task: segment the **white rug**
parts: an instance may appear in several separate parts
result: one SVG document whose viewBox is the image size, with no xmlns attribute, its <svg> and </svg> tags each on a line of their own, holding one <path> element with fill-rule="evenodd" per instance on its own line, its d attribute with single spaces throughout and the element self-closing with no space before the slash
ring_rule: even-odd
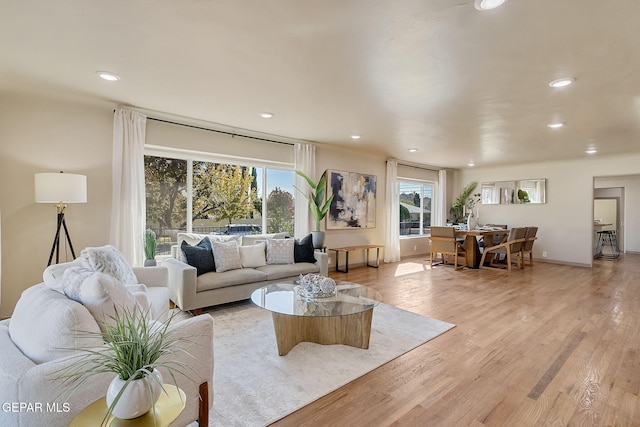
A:
<svg viewBox="0 0 640 427">
<path fill-rule="evenodd" d="M 285 356 L 278 355 L 270 312 L 248 303 L 209 311 L 215 320 L 214 357 L 214 402 L 210 418 L 210 426 L 264 426 L 285 416 L 391 360 L 443 333 L 456 325 L 425 317 L 381 303 L 374 310 L 370 348 L 366 350 L 342 345 L 320 345 L 312 343 L 300 343 Z"/>
</svg>

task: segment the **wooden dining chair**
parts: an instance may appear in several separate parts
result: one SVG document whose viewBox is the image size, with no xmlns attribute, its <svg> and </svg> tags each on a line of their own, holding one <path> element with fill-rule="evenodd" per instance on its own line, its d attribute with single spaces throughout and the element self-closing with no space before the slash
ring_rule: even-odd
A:
<svg viewBox="0 0 640 427">
<path fill-rule="evenodd" d="M 526 227 L 525 241 L 522 248 L 522 255 L 523 265 L 529 266 L 533 267 L 533 259 L 532 250 L 534 242 L 537 238 L 536 235 L 539 227 L 528 226 L 530 227 Z M 525 255 L 529 254 L 529 264 L 525 263 Z"/>
<path fill-rule="evenodd" d="M 494 267 L 507 268 L 508 271 L 511 271 L 511 267 L 515 256 L 517 264 L 520 269 L 524 268 L 522 256 L 522 249 L 525 241 L 526 227 L 515 227 L 510 230 L 508 238 L 503 243 L 485 248 L 481 259 L 480 266 L 481 268 L 485 267 L 485 261 L 488 257 L 490 260 L 489 266 Z M 496 261 L 500 255 L 504 255 L 505 263 L 501 263 Z"/>
<path fill-rule="evenodd" d="M 437 253 L 441 255 L 442 264 L 446 263 L 446 256 L 454 256 L 454 268 L 458 270 L 458 257 L 464 257 L 464 263 L 459 267 L 463 267 L 467 265 L 467 253 L 460 242 L 456 241 L 455 230 L 453 227 L 443 227 L 431 226 L 430 247 L 430 264 L 433 268 L 433 263 L 436 259 Z"/>
</svg>

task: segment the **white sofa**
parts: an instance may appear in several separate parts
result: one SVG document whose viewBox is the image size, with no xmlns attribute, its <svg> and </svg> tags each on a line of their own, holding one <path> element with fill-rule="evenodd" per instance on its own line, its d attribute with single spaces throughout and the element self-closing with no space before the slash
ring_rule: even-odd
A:
<svg viewBox="0 0 640 427">
<path fill-rule="evenodd" d="M 252 291 L 271 283 L 284 282 L 298 279 L 300 274 L 315 273 L 327 276 L 328 272 L 328 254 L 321 252 L 314 252 L 316 263 L 304 262 L 289 264 L 266 265 L 253 268 L 243 268 L 220 272 L 215 271 L 202 274 L 198 277 L 196 268 L 191 266 L 186 263 L 180 249 L 183 240 L 194 246 L 206 236 L 215 241 L 222 241 L 232 239 L 237 239 L 238 243 L 243 246 L 253 245 L 258 242 L 268 239 L 284 238 L 285 233 L 238 236 L 223 236 L 187 233 L 179 233 L 177 237 L 178 245 L 172 248 L 172 257 L 164 260 L 162 264 L 169 269 L 169 294 L 172 301 L 183 310 L 193 311 L 198 314 L 202 308 L 246 299 L 250 298 Z"/>
<path fill-rule="evenodd" d="M 61 396 L 60 371 L 74 363 L 73 353 L 67 344 L 79 339 L 76 332 L 80 330 L 100 330 L 94 318 L 86 307 L 41 283 L 25 290 L 16 306 L 13 317 L 0 322 L 0 403 L 0 426 L 24 427 L 67 426 L 78 412 L 97 399 L 104 396 L 114 374 L 108 373 L 96 375 L 69 397 Z M 199 419 L 201 427 L 208 424 L 208 409 L 213 403 L 212 381 L 213 375 L 213 318 L 208 315 L 201 315 L 174 323 L 176 334 L 192 338 L 186 349 L 193 357 L 180 353 L 173 356 L 173 360 L 179 360 L 194 368 L 190 378 L 176 375 L 177 385 L 186 393 L 186 407 L 172 426 L 184 426 Z M 167 269 L 163 267 L 133 268 L 139 282 L 146 285 L 154 313 L 168 310 Z M 34 337 L 30 342 L 21 337 L 21 349 L 11 337 L 21 331 L 32 331 Z M 166 382 L 171 383 L 171 375 L 161 371 Z M 24 352 L 32 354 L 32 358 L 26 356 Z"/>
</svg>

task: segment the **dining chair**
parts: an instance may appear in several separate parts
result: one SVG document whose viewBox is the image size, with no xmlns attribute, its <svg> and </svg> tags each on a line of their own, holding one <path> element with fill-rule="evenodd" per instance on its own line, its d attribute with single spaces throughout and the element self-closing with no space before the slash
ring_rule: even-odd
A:
<svg viewBox="0 0 640 427">
<path fill-rule="evenodd" d="M 490 260 L 489 266 L 502 268 L 506 267 L 508 271 L 511 271 L 513 257 L 517 257 L 516 263 L 520 269 L 524 268 L 522 256 L 522 249 L 525 241 L 526 227 L 515 227 L 510 230 L 508 238 L 502 243 L 488 247 L 485 247 L 480 263 L 480 268 L 485 267 L 485 261 L 488 256 Z M 504 255 L 506 265 L 497 261 L 497 256 Z"/>
<path fill-rule="evenodd" d="M 486 246 L 492 246 L 497 245 L 504 242 L 508 236 L 508 230 L 507 232 L 508 226 L 505 224 L 485 224 L 484 227 L 494 229 L 502 229 L 506 231 L 502 232 L 498 232 L 494 233 L 482 238 L 479 243 L 480 248 L 484 248 Z"/>
<path fill-rule="evenodd" d="M 458 257 L 464 257 L 464 263 L 459 267 L 463 267 L 467 265 L 467 253 L 460 242 L 456 241 L 455 230 L 453 227 L 445 227 L 431 226 L 430 245 L 430 264 L 432 268 L 437 254 L 441 255 L 442 264 L 446 263 L 446 256 L 451 254 L 454 258 L 454 268 L 458 270 Z"/>
<path fill-rule="evenodd" d="M 532 250 L 534 242 L 537 238 L 536 235 L 539 227 L 528 226 L 530 227 L 526 227 L 525 240 L 523 244 L 522 251 L 522 259 L 523 265 L 529 266 L 533 267 L 533 259 Z M 525 263 L 525 256 L 527 253 L 529 256 L 529 264 Z"/>
</svg>

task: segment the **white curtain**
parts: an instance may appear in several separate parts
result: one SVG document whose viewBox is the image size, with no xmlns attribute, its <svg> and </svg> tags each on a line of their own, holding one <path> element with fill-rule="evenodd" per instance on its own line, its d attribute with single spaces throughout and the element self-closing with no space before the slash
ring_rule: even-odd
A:
<svg viewBox="0 0 640 427">
<path fill-rule="evenodd" d="M 146 116 L 134 111 L 122 109 L 117 109 L 114 114 L 113 142 L 112 183 L 112 207 L 110 243 L 120 250 L 130 263 L 135 266 L 143 265 L 144 257 L 144 234 L 146 223 L 145 181 L 144 168 L 144 150 L 146 127 Z"/>
<path fill-rule="evenodd" d="M 400 261 L 399 217 L 399 188 L 397 180 L 397 161 L 393 160 L 387 160 L 385 205 L 386 215 L 384 262 L 396 262 Z"/>
<path fill-rule="evenodd" d="M 437 200 L 437 209 L 436 222 L 434 225 L 442 226 L 446 225 L 448 213 L 448 207 L 446 202 L 447 184 L 447 171 L 443 169 L 439 171 L 438 185 Z"/>
<path fill-rule="evenodd" d="M 295 210 L 294 233 L 296 238 L 302 238 L 311 232 L 310 220 L 310 211 L 308 201 L 300 192 L 296 190 L 295 199 Z M 295 169 L 304 173 L 315 181 L 315 146 L 310 144 L 305 144 L 297 143 L 295 146 Z M 308 194 L 309 188 L 308 184 L 305 179 L 295 173 L 295 186 L 301 190 Z"/>
</svg>

